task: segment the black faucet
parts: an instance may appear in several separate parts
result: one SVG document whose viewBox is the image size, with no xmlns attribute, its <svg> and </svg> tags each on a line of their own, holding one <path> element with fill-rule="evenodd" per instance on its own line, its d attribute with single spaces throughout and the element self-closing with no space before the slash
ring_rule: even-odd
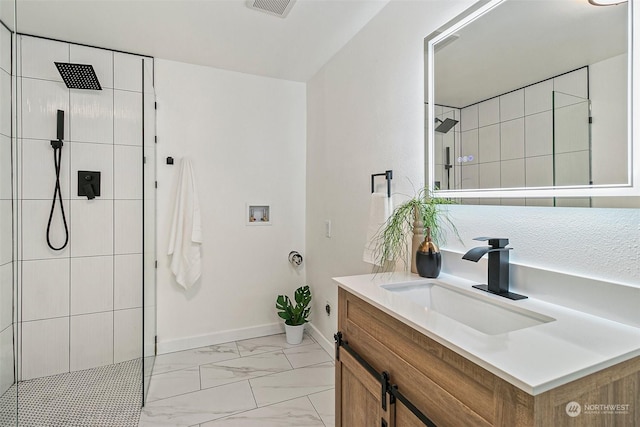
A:
<svg viewBox="0 0 640 427">
<path fill-rule="evenodd" d="M 510 241 L 506 238 L 477 237 L 472 240 L 481 241 L 488 241 L 490 246 L 484 246 L 472 248 L 464 254 L 462 258 L 469 261 L 478 262 L 485 254 L 489 253 L 488 278 L 488 285 L 475 285 L 472 287 L 514 300 L 525 299 L 527 296 L 509 292 L 509 251 L 514 248 L 506 247 Z"/>
</svg>

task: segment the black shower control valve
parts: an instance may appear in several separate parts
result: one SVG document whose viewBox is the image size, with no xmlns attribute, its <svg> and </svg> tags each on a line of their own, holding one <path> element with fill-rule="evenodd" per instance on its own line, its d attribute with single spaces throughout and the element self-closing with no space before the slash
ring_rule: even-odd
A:
<svg viewBox="0 0 640 427">
<path fill-rule="evenodd" d="M 96 197 L 100 196 L 100 171 L 78 171 L 78 186 L 77 195 L 86 197 L 90 200 Z"/>
</svg>

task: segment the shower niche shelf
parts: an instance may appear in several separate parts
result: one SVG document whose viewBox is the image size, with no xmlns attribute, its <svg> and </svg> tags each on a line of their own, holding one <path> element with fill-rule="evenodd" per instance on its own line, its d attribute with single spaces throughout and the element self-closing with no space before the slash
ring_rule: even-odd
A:
<svg viewBox="0 0 640 427">
<path fill-rule="evenodd" d="M 268 204 L 252 204 L 246 204 L 246 224 L 251 226 L 266 225 L 271 225 L 271 206 Z"/>
</svg>

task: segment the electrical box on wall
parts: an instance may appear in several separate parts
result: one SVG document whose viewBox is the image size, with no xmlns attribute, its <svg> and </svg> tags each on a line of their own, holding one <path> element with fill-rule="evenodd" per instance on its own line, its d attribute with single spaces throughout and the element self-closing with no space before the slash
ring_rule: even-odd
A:
<svg viewBox="0 0 640 427">
<path fill-rule="evenodd" d="M 270 205 L 266 204 L 247 204 L 246 217 L 247 221 L 247 225 L 271 225 L 271 209 Z"/>
</svg>

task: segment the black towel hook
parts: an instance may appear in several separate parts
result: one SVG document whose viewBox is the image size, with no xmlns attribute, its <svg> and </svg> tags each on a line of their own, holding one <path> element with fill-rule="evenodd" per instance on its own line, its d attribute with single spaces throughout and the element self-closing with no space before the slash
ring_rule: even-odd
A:
<svg viewBox="0 0 640 427">
<path fill-rule="evenodd" d="M 375 177 L 380 176 L 384 176 L 387 182 L 387 195 L 390 199 L 391 195 L 391 179 L 393 178 L 393 174 L 392 170 L 387 170 L 383 173 L 373 174 L 371 176 L 371 193 L 374 193 L 375 189 L 374 180 L 375 182 Z"/>
</svg>

